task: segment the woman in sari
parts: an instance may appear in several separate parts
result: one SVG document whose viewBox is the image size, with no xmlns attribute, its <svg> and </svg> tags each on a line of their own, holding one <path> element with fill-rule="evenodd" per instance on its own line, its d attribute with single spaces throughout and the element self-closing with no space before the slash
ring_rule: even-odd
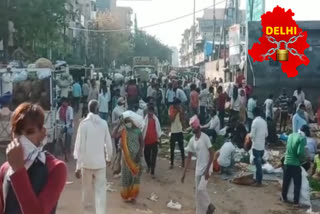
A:
<svg viewBox="0 0 320 214">
<path fill-rule="evenodd" d="M 117 126 L 114 131 L 113 136 L 116 137 L 121 137 L 122 160 L 121 175 L 121 183 L 122 185 L 121 196 L 125 201 L 130 202 L 134 202 L 136 199 L 139 193 L 140 178 L 142 173 L 141 160 L 143 149 L 143 140 L 141 128 L 144 126 L 140 122 L 144 120 L 142 117 L 131 111 L 127 111 L 122 114 L 122 118 Z"/>
</svg>

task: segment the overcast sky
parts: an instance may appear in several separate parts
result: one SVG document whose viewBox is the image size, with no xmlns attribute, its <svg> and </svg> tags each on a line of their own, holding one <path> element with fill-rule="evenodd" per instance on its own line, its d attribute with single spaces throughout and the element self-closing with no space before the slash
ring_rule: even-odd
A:
<svg viewBox="0 0 320 214">
<path fill-rule="evenodd" d="M 120 6 L 128 6 L 132 8 L 138 19 L 138 26 L 141 27 L 150 25 L 168 20 L 194 12 L 193 11 L 193 0 L 118 0 L 117 5 Z M 182 38 L 182 34 L 186 28 L 189 28 L 193 22 L 193 15 L 168 23 L 144 29 L 150 34 L 155 36 L 167 45 L 179 48 Z M 291 8 L 295 15 L 294 20 L 320 20 L 320 15 L 319 11 L 320 5 L 320 0 L 266 0 L 266 10 L 271 11 L 274 7 L 278 5 L 287 9 Z M 196 0 L 196 11 L 213 5 L 213 0 Z M 216 6 L 218 8 L 223 8 L 225 4 L 224 0 L 216 0 L 216 3 L 223 2 Z M 245 9 L 246 0 L 240 0 L 241 8 Z M 202 12 L 196 14 L 197 17 L 202 17 Z"/>
</svg>

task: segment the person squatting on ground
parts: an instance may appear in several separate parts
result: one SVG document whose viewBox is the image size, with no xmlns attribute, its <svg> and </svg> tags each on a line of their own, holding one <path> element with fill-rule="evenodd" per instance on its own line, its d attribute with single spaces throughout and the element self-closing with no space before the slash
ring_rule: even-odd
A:
<svg viewBox="0 0 320 214">
<path fill-rule="evenodd" d="M 111 138 L 107 122 L 98 115 L 99 111 L 98 102 L 97 100 L 91 100 L 88 105 L 89 113 L 87 117 L 80 123 L 76 139 L 74 151 L 74 157 L 77 161 L 75 176 L 79 179 L 82 178 L 82 200 L 83 212 L 85 213 L 90 201 L 88 197 L 90 190 L 93 185 L 95 197 L 95 206 L 96 214 L 103 214 L 107 213 L 106 200 L 106 167 L 111 161 L 113 151 Z"/>
<path fill-rule="evenodd" d="M 40 106 L 29 103 L 23 103 L 17 107 L 13 114 L 11 122 L 12 131 L 11 132 L 12 141 L 8 146 L 6 151 L 7 161 L 1 166 L 0 173 L 0 184 L 1 188 L 0 201 L 0 213 L 10 214 L 15 213 L 33 214 L 37 213 L 46 214 L 55 214 L 59 198 L 64 188 L 67 176 L 67 170 L 65 164 L 50 154 L 42 151 L 42 147 L 46 144 L 46 130 L 44 126 L 45 116 L 44 110 Z"/>
<path fill-rule="evenodd" d="M 171 133 L 170 142 L 171 162 L 170 169 L 174 168 L 174 163 L 175 147 L 177 141 L 181 154 L 182 167 L 184 167 L 185 158 L 184 143 L 183 133 L 184 115 L 184 111 L 182 107 L 181 108 L 181 103 L 179 99 L 176 98 L 172 106 L 170 106 L 169 111 L 169 116 L 171 123 Z"/>
<path fill-rule="evenodd" d="M 184 183 L 185 177 L 191 161 L 192 156 L 196 155 L 197 159 L 195 171 L 195 187 L 196 195 L 195 193 L 196 207 L 196 214 L 214 213 L 215 208 L 212 203 L 209 195 L 207 189 L 208 180 L 212 172 L 212 167 L 214 152 L 209 137 L 205 133 L 201 132 L 200 125 L 200 121 L 196 115 L 191 118 L 189 123 L 192 128 L 194 135 L 190 140 L 187 148 L 188 154 L 186 164 L 181 181 Z"/>
<path fill-rule="evenodd" d="M 148 112 L 144 119 L 144 123 L 145 125 L 143 131 L 143 137 L 145 145 L 144 148 L 144 153 L 145 159 L 148 169 L 147 173 L 151 173 L 151 174 L 154 179 L 156 163 L 158 151 L 158 145 L 160 141 L 160 138 L 162 133 L 160 123 L 157 117 L 154 112 L 154 108 L 152 104 L 148 104 Z"/>
<path fill-rule="evenodd" d="M 220 149 L 220 150 L 215 153 L 215 160 L 216 158 L 218 165 L 219 163 L 221 173 L 230 174 L 231 174 L 230 170 L 231 170 L 235 163 L 234 156 L 236 149 L 233 142 L 231 141 L 226 141 Z"/>
</svg>

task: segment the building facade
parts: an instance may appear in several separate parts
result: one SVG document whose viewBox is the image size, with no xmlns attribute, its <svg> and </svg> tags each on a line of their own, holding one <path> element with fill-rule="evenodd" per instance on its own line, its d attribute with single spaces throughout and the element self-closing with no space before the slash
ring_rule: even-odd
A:
<svg viewBox="0 0 320 214">
<path fill-rule="evenodd" d="M 132 26 L 133 25 L 132 18 L 133 11 L 132 8 L 128 7 L 116 7 L 112 12 L 111 10 L 112 15 L 117 19 L 117 23 L 118 23 L 121 29 L 130 29 Z"/>
<path fill-rule="evenodd" d="M 195 58 L 195 65 L 199 65 L 211 60 L 212 58 L 212 53 L 217 53 L 220 46 L 220 53 L 219 58 L 223 58 L 225 53 L 228 53 L 228 29 L 234 21 L 228 14 L 230 14 L 230 11 L 223 8 L 217 8 L 214 13 L 214 9 L 205 9 L 202 17 L 197 19 L 196 27 L 196 31 L 194 32 L 192 26 L 190 29 L 186 29 L 182 36 L 183 38 L 181 44 L 180 51 L 180 62 L 182 67 L 188 67 L 193 65 L 193 57 Z M 239 21 L 241 24 L 241 38 L 244 42 L 245 38 L 245 28 L 246 14 L 244 10 L 239 10 Z M 195 41 L 196 41 L 194 53 L 194 57 L 193 54 L 193 40 L 195 35 Z M 224 47 L 224 32 L 226 39 L 226 47 Z"/>
<path fill-rule="evenodd" d="M 96 2 L 97 10 L 98 12 L 113 11 L 116 7 L 116 0 L 97 0 Z"/>
<path fill-rule="evenodd" d="M 294 90 L 299 86 L 301 86 L 306 95 L 306 99 L 310 100 L 315 106 L 318 99 L 320 88 L 320 63 L 319 59 L 320 51 L 320 21 L 295 21 L 303 31 L 308 31 L 307 43 L 311 46 L 303 52 L 309 58 L 310 62 L 307 66 L 301 65 L 297 67 L 298 75 L 292 78 L 288 78 L 286 73 L 283 73 L 280 62 L 271 60 L 260 62 L 254 62 L 251 56 L 247 56 L 245 74 L 248 84 L 254 86 L 254 94 L 258 95 L 263 101 L 271 92 L 277 98 L 282 88 L 286 88 L 289 96 L 292 96 Z M 254 43 L 258 42 L 258 39 L 263 35 L 262 30 L 261 22 L 248 22 L 248 49 L 251 49 Z"/>
</svg>

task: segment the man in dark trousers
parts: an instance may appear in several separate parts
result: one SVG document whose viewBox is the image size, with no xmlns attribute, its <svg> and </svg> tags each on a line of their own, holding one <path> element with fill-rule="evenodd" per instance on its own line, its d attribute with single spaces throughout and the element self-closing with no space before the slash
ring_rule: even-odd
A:
<svg viewBox="0 0 320 214">
<path fill-rule="evenodd" d="M 153 104 L 149 104 L 148 107 L 148 113 L 145 117 L 145 126 L 143 130 L 143 136 L 145 145 L 144 154 L 148 169 L 147 173 L 151 173 L 152 178 L 156 177 L 155 176 L 155 170 L 156 162 L 158 151 L 158 144 L 162 133 L 160 124 L 158 119 L 154 112 L 154 108 Z"/>
<path fill-rule="evenodd" d="M 301 164 L 305 155 L 306 137 L 305 133 L 308 128 L 308 125 L 303 125 L 301 129 L 297 133 L 293 133 L 289 135 L 286 147 L 286 152 L 284 164 L 283 186 L 282 187 L 282 198 L 284 202 L 287 202 L 287 194 L 292 177 L 294 182 L 294 204 L 299 204 L 299 200 L 302 181 L 301 172 Z"/>
</svg>

